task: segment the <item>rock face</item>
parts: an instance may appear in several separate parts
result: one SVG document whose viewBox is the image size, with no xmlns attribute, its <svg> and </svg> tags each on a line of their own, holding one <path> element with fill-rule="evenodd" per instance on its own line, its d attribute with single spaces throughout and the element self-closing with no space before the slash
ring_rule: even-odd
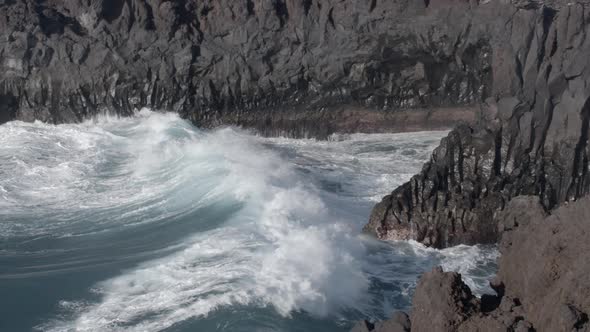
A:
<svg viewBox="0 0 590 332">
<path fill-rule="evenodd" d="M 460 274 L 451 272 L 447 273 L 443 272 L 442 268 L 438 267 L 422 276 L 418 284 L 414 295 L 411 314 L 412 328 L 415 331 L 453 331 L 457 330 L 460 324 L 479 310 L 480 303 L 472 294 L 470 289 L 462 282 Z"/>
<path fill-rule="evenodd" d="M 415 239 L 433 247 L 444 247 L 464 243 L 492 243 L 498 240 L 500 233 L 495 216 L 514 197 L 521 195 L 538 195 L 545 209 L 553 209 L 561 203 L 578 199 L 590 191 L 588 168 L 588 134 L 590 114 L 590 67 L 587 60 L 590 53 L 590 15 L 587 1 L 514 1 L 511 15 L 503 16 L 504 22 L 497 27 L 497 34 L 490 43 L 493 82 L 489 97 L 481 106 L 477 124 L 470 126 L 459 126 L 443 140 L 421 172 L 404 185 L 396 189 L 374 208 L 365 230 L 383 239 Z"/>
<path fill-rule="evenodd" d="M 478 6 L 477 1 L 445 1 L 399 0 L 391 1 L 321 0 L 182 0 L 176 1 L 154 0 L 5 0 L 0 3 L 0 123 L 14 119 L 30 121 L 36 119 L 56 123 L 77 121 L 106 110 L 124 115 L 144 106 L 160 110 L 174 111 L 202 126 L 234 124 L 257 128 L 264 134 L 308 135 L 323 136 L 335 131 L 380 131 L 408 127 L 431 129 L 453 126 L 459 119 L 473 119 L 474 105 L 493 95 L 492 84 L 494 60 L 492 36 L 498 36 L 515 14 L 515 6 L 497 1 Z M 448 116 L 430 116 L 435 109 L 451 110 Z M 397 112 L 418 109 L 418 117 Z"/>
<path fill-rule="evenodd" d="M 590 280 L 588 276 L 590 265 L 587 254 L 590 250 L 590 243 L 587 238 L 590 233 L 590 198 L 585 198 L 577 202 L 560 207 L 551 215 L 543 220 L 534 218 L 529 222 L 502 236 L 500 247 L 502 254 L 499 260 L 499 271 L 493 284 L 499 293 L 518 300 L 525 311 L 525 317 L 540 331 L 590 331 L 589 317 L 590 311 Z"/>
<path fill-rule="evenodd" d="M 443 272 L 440 267 L 424 274 L 419 282 L 414 296 L 411 313 L 411 332 L 449 331 L 469 332 L 486 331 L 500 332 L 525 331 L 551 332 L 560 331 L 590 331 L 590 280 L 588 276 L 590 265 L 587 255 L 590 250 L 590 243 L 587 238 L 590 233 L 590 198 L 584 198 L 579 201 L 562 206 L 548 217 L 536 197 L 519 197 L 512 201 L 500 217 L 503 224 L 512 226 L 504 230 L 500 246 L 499 271 L 492 284 L 498 295 L 484 295 L 481 299 L 475 298 L 457 273 Z M 386 329 L 381 332 L 393 332 L 399 329 Z M 397 314 L 391 321 L 397 321 Z M 378 322 L 375 326 L 386 324 Z"/>
</svg>

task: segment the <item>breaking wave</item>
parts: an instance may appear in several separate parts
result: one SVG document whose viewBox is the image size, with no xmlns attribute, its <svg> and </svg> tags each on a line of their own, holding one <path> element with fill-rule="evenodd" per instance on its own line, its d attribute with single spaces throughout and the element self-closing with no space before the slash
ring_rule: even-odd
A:
<svg viewBox="0 0 590 332">
<path fill-rule="evenodd" d="M 273 330 L 296 330 L 301 327 L 345 330 L 350 322 L 362 317 L 383 318 L 392 310 L 407 308 L 418 275 L 436 264 L 465 274 L 468 284 L 480 293 L 487 290 L 487 280 L 494 271 L 495 248 L 463 246 L 437 251 L 412 242 L 382 243 L 358 235 L 372 203 L 416 172 L 444 133 L 440 132 L 393 135 L 352 135 L 335 137 L 330 141 L 261 138 L 236 128 L 201 131 L 177 116 L 143 110 L 131 118 L 102 117 L 74 126 L 13 122 L 0 126 L 0 233 L 2 244 L 0 262 L 0 283 L 28 280 L 53 280 L 53 287 L 73 287 L 56 282 L 54 276 L 79 274 L 88 280 L 75 295 L 54 294 L 55 302 L 36 324 L 38 329 L 53 331 L 118 331 L 193 330 L 201 324 L 214 324 L 216 330 L 246 330 L 263 327 Z M 233 310 L 249 323 L 230 324 Z"/>
</svg>

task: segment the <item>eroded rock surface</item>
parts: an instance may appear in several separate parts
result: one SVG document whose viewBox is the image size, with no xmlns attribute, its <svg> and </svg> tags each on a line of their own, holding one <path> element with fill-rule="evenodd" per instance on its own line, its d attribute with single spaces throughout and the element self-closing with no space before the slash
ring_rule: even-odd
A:
<svg viewBox="0 0 590 332">
<path fill-rule="evenodd" d="M 257 128 L 264 134 L 306 135 L 323 136 L 335 131 L 382 131 L 409 127 L 427 129 L 449 127 L 464 119 L 473 119 L 474 106 L 493 94 L 494 38 L 504 39 L 505 25 L 511 25 L 517 8 L 508 2 L 494 1 L 480 4 L 476 1 L 448 1 L 397 0 L 393 1 L 277 0 L 178 0 L 96 0 L 7 0 L 0 3 L 0 123 L 11 119 L 73 122 L 106 110 L 125 115 L 144 105 L 159 110 L 174 111 L 202 126 L 234 124 Z M 449 116 L 430 116 L 433 109 L 449 110 Z M 398 115 L 399 110 L 419 110 L 418 116 Z"/>
<path fill-rule="evenodd" d="M 458 331 L 462 332 L 487 331 L 493 332 L 564 331 L 590 331 L 589 315 L 590 311 L 590 261 L 587 254 L 590 250 L 590 197 L 562 206 L 549 215 L 542 209 L 537 197 L 519 197 L 512 201 L 501 215 L 502 223 L 512 227 L 504 229 L 500 246 L 499 271 L 492 283 L 497 295 L 485 295 L 480 299 L 473 296 L 458 274 L 437 268 L 423 275 L 418 284 L 413 300 L 411 315 L 411 332 L 437 331 L 442 332 Z M 381 332 L 399 331 L 392 329 Z"/>
<path fill-rule="evenodd" d="M 553 209 L 561 203 L 578 199 L 590 191 L 588 168 L 588 134 L 590 114 L 590 67 L 587 60 L 590 53 L 590 16 L 588 3 L 581 1 L 515 1 L 512 14 L 500 25 L 491 45 L 493 86 L 490 97 L 482 104 L 477 125 L 458 127 L 443 140 L 421 172 L 404 185 L 396 189 L 374 208 L 365 230 L 383 239 L 415 239 L 433 247 L 444 247 L 464 243 L 494 243 L 500 238 L 495 216 L 514 197 L 521 195 L 539 195 L 544 209 Z"/>
</svg>

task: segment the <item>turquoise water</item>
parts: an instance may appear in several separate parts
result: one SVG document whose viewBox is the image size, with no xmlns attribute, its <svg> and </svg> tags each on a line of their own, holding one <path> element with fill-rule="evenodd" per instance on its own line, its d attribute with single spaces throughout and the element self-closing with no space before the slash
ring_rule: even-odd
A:
<svg viewBox="0 0 590 332">
<path fill-rule="evenodd" d="M 102 117 L 76 125 L 11 122 L 0 127 L 0 331 L 347 331 L 356 319 L 382 319 L 396 309 L 407 309 L 419 274 L 435 265 L 461 272 L 479 294 L 487 290 L 487 279 L 495 272 L 495 248 L 463 246 L 437 251 L 412 242 L 380 243 L 359 234 L 374 203 L 419 170 L 445 132 L 335 136 L 329 141 L 259 137 L 232 127 L 203 132 L 173 114 L 162 114 L 144 110 L 131 118 Z"/>
</svg>

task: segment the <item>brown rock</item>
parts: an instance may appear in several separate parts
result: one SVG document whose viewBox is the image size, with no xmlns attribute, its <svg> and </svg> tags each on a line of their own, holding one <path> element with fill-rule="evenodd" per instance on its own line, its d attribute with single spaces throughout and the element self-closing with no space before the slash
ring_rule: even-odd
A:
<svg viewBox="0 0 590 332">
<path fill-rule="evenodd" d="M 509 220 L 498 220 L 501 225 L 511 225 L 504 230 L 498 274 L 494 283 L 499 292 L 498 296 L 482 296 L 481 300 L 476 299 L 457 273 L 443 272 L 440 267 L 423 275 L 418 284 L 413 301 L 411 320 L 412 331 L 509 332 L 553 332 L 590 331 L 590 308 L 590 261 L 587 256 L 590 251 L 590 197 L 563 205 L 548 216 L 534 197 L 521 197 L 516 199 L 497 217 Z"/>
<path fill-rule="evenodd" d="M 413 300 L 411 313 L 412 331 L 417 332 L 442 331 L 456 331 L 461 324 L 472 315 L 478 312 L 479 304 L 478 300 L 473 296 L 469 287 L 465 285 L 461 279 L 460 274 L 452 272 L 443 272 L 442 268 L 438 267 L 424 274 L 421 278 L 417 286 Z"/>
</svg>

